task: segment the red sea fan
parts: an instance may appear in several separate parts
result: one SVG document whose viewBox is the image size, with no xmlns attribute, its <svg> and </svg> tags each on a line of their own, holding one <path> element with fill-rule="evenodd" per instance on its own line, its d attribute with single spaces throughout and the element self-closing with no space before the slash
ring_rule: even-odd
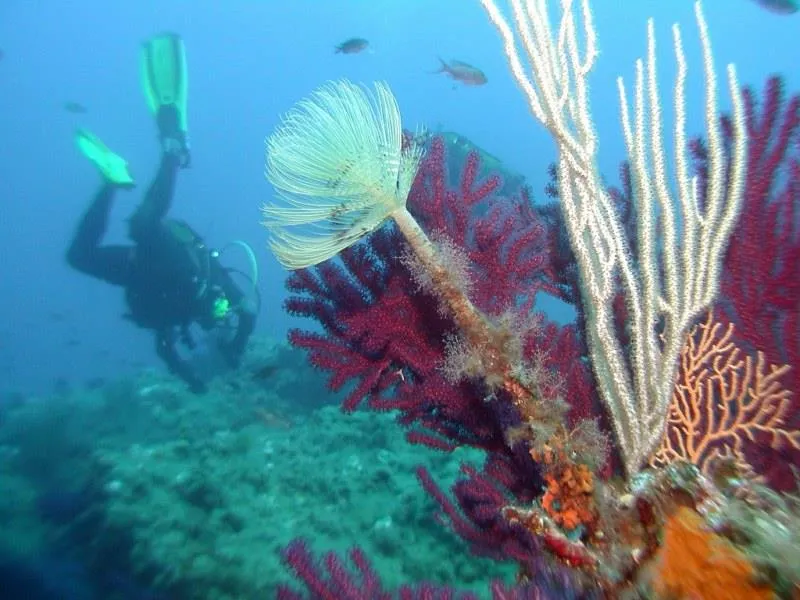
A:
<svg viewBox="0 0 800 600">
<path fill-rule="evenodd" d="M 441 371 L 448 351 L 446 341 L 458 332 L 445 311 L 438 310 L 438 299 L 418 285 L 406 255 L 405 241 L 390 225 L 340 255 L 341 261 L 329 261 L 316 268 L 298 271 L 289 278 L 288 287 L 295 294 L 286 302 L 290 313 L 317 319 L 325 333 L 292 331 L 289 338 L 294 345 L 308 350 L 311 364 L 329 372 L 332 389 L 355 383 L 344 403 L 345 410 L 354 410 L 364 402 L 373 410 L 398 410 L 409 440 L 446 451 L 463 444 L 488 451 L 484 470 L 469 469 L 449 500 L 423 469 L 418 473 L 425 488 L 439 503 L 457 532 L 479 553 L 527 564 L 538 554 L 536 541 L 524 528 L 507 523 L 501 509 L 510 502 L 529 503 L 541 492 L 542 480 L 524 441 L 510 447 L 505 433 L 522 421 L 511 402 L 488 400 L 489 393 L 481 381 L 448 379 Z M 409 198 L 409 209 L 437 243 L 450 245 L 471 281 L 469 298 L 490 319 L 509 312 L 528 315 L 539 290 L 558 294 L 549 257 L 554 236 L 549 235 L 524 192 L 515 198 L 499 198 L 492 195 L 501 182 L 497 176 L 476 180 L 480 165 L 478 152 L 468 155 L 457 187 L 449 187 L 445 146 L 439 138 L 432 141 Z M 582 416 L 594 402 L 590 376 L 575 329 L 545 322 L 544 316 L 523 338 L 521 360 L 536 361 L 550 373 L 570 373 L 559 390 L 568 402 L 579 404 Z"/>
<path fill-rule="evenodd" d="M 800 96 L 785 99 L 780 78 L 774 77 L 767 81 L 760 114 L 755 94 L 749 87 L 744 90 L 750 140 L 747 179 L 742 213 L 726 255 L 721 290 L 725 315 L 736 323 L 739 337 L 768 354 L 774 360 L 796 365 L 793 388 L 800 394 Z"/>
<path fill-rule="evenodd" d="M 498 429 L 487 417 L 483 394 L 471 382 L 449 383 L 440 372 L 446 353 L 445 340 L 457 333 L 451 320 L 437 308 L 437 298 L 421 289 L 405 259 L 406 244 L 396 230 L 387 225 L 366 241 L 341 253 L 341 262 L 329 261 L 316 268 L 294 272 L 286 284 L 294 294 L 287 302 L 288 312 L 317 319 L 326 331 L 322 334 L 295 330 L 290 333 L 290 342 L 309 351 L 311 364 L 330 372 L 330 386 L 336 390 L 353 380 L 357 385 L 348 395 L 343 407 L 352 411 L 363 401 L 376 410 L 400 409 L 411 440 L 446 449 L 460 443 L 495 450 L 504 443 Z M 470 299 L 487 315 L 496 316 L 508 310 L 527 314 L 539 291 L 555 292 L 548 257 L 550 239 L 525 194 L 515 199 L 491 197 L 501 180 L 496 175 L 476 182 L 480 159 L 476 151 L 468 156 L 457 189 L 448 187 L 444 143 L 437 138 L 433 139 L 409 198 L 409 209 L 437 241 L 445 240 L 463 257 L 471 282 Z M 583 369 L 575 336 L 571 348 L 560 344 L 558 357 L 570 363 L 561 365 L 551 359 L 551 368 Z M 529 340 L 526 344 L 527 359 L 544 350 L 543 343 Z M 575 399 L 583 403 L 587 389 L 579 388 Z"/>
<path fill-rule="evenodd" d="M 477 600 L 477 596 L 469 592 L 459 592 L 448 587 L 427 583 L 404 585 L 395 591 L 387 591 L 366 555 L 358 548 L 351 549 L 347 554 L 348 562 L 333 553 L 326 553 L 319 560 L 312 554 L 304 540 L 295 540 L 282 553 L 283 561 L 303 585 L 308 594 L 303 593 L 284 585 L 279 586 L 277 598 L 281 600 Z M 564 579 L 549 577 L 537 585 L 531 584 L 509 587 L 498 581 L 492 582 L 490 586 L 492 600 L 576 600 L 580 598 L 587 600 L 595 596 L 581 594 Z"/>
</svg>

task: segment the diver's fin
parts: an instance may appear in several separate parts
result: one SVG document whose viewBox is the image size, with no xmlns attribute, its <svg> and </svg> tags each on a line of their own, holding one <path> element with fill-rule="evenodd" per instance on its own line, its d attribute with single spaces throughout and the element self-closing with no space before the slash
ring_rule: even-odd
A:
<svg viewBox="0 0 800 600">
<path fill-rule="evenodd" d="M 183 131 L 187 130 L 186 108 L 187 100 L 187 72 L 184 45 L 179 35 L 172 33 L 165 33 L 151 38 L 144 42 L 141 53 L 141 64 L 142 84 L 148 106 L 154 116 L 158 116 L 159 111 L 162 106 L 174 105 L 178 113 L 178 126 Z"/>
<path fill-rule="evenodd" d="M 76 142 L 80 151 L 91 161 L 95 164 L 107 182 L 123 187 L 132 187 L 136 185 L 128 169 L 128 164 L 126 160 L 113 152 L 98 138 L 90 132 L 84 129 L 79 129 L 76 134 Z"/>
<path fill-rule="evenodd" d="M 184 44 L 180 36 L 173 33 L 165 33 L 153 37 L 144 42 L 141 51 L 141 70 L 142 86 L 148 106 L 156 119 L 162 143 L 166 152 L 180 154 L 184 167 L 188 164 L 189 151 L 187 137 L 187 113 L 188 85 L 187 68 Z"/>
</svg>

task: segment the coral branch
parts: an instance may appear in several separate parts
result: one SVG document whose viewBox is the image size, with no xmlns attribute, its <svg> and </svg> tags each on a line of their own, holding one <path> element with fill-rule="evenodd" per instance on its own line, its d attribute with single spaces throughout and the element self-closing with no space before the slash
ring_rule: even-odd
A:
<svg viewBox="0 0 800 600">
<path fill-rule="evenodd" d="M 776 451 L 786 447 L 800 451 L 800 430 L 787 428 L 791 393 L 781 384 L 790 367 L 786 365 L 767 365 L 763 352 L 757 352 L 755 357 L 744 353 L 735 343 L 733 323 L 727 326 L 715 321 L 710 312 L 706 321 L 693 329 L 682 352 L 681 365 L 670 410 L 667 429 L 660 447 L 650 461 L 652 466 L 662 466 L 676 460 L 685 460 L 696 465 L 710 475 L 719 458 L 735 458 L 748 473 L 752 468 L 747 462 L 748 448 L 764 440 Z"/>
<path fill-rule="evenodd" d="M 609 413 L 627 475 L 636 475 L 660 441 L 669 406 L 678 359 L 686 332 L 696 317 L 714 300 L 718 288 L 721 260 L 741 208 L 747 151 L 744 110 L 734 67 L 727 68 L 734 112 L 731 121 L 736 133 L 731 146 L 730 168 L 726 170 L 716 106 L 716 82 L 707 27 L 698 3 L 696 9 L 705 72 L 706 116 L 711 160 L 708 172 L 710 185 L 704 203 L 698 203 L 685 155 L 685 60 L 679 30 L 675 25 L 674 46 L 678 70 L 675 87 L 676 193 L 671 192 L 667 181 L 668 165 L 662 139 L 663 126 L 655 62 L 655 40 L 652 20 L 649 24 L 647 60 L 638 61 L 633 110 L 629 110 L 625 87 L 619 79 L 623 131 L 629 155 L 637 219 L 636 256 L 597 167 L 597 138 L 588 100 L 587 79 L 596 57 L 595 34 L 588 0 L 581 2 L 582 32 L 574 2 L 562 0 L 559 25 L 553 25 L 545 2 L 512 2 L 514 31 L 493 0 L 481 0 L 488 16 L 503 40 L 510 69 L 537 120 L 549 130 L 558 148 L 558 186 L 570 243 L 578 264 L 590 357 L 601 397 Z M 625 349 L 614 328 L 614 304 L 620 280 L 629 314 L 629 347 Z M 523 54 L 532 68 L 527 73 L 523 67 Z M 581 54 L 581 33 L 587 46 Z"/>
</svg>

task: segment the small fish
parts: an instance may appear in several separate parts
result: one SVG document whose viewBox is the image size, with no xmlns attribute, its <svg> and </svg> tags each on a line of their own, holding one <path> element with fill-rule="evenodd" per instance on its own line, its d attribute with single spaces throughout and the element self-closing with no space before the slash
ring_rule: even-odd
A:
<svg viewBox="0 0 800 600">
<path fill-rule="evenodd" d="M 338 45 L 335 49 L 335 53 L 352 54 L 360 53 L 369 46 L 369 41 L 362 38 L 351 38 Z"/>
<path fill-rule="evenodd" d="M 66 101 L 63 105 L 64 110 L 71 113 L 76 114 L 84 114 L 87 112 L 87 108 L 83 105 L 79 103 L 71 101 Z"/>
<path fill-rule="evenodd" d="M 800 10 L 800 1 L 796 0 L 756 0 L 761 6 L 774 13 L 779 14 L 792 14 Z"/>
<path fill-rule="evenodd" d="M 479 69 L 465 62 L 454 60 L 448 63 L 440 58 L 441 68 L 434 73 L 445 73 L 457 81 L 459 81 L 466 85 L 476 86 L 485 84 L 489 81 L 484 73 Z"/>
</svg>

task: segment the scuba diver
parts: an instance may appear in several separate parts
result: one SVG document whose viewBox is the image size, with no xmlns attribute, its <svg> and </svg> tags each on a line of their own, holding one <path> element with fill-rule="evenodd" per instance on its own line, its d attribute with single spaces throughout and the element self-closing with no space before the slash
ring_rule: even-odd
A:
<svg viewBox="0 0 800 600">
<path fill-rule="evenodd" d="M 80 222 L 65 256 L 71 268 L 106 282 L 123 287 L 129 311 L 125 316 L 138 326 L 155 331 L 156 352 L 173 373 L 185 381 L 193 393 L 204 393 L 205 383 L 178 352 L 176 346 L 179 341 L 191 349 L 195 347 L 189 328 L 195 322 L 207 331 L 230 326 L 235 331 L 218 345 L 225 362 L 232 368 L 237 367 L 255 325 L 257 312 L 256 267 L 253 251 L 243 242 L 236 242 L 247 250 L 252 269 L 252 295 L 245 294 L 232 279 L 232 270 L 221 266 L 218 252 L 207 247 L 200 236 L 184 222 L 166 218 L 174 193 L 178 171 L 190 165 L 186 112 L 187 88 L 185 52 L 181 38 L 174 34 L 163 34 L 148 40 L 142 47 L 142 80 L 149 107 L 156 119 L 162 150 L 161 161 L 155 178 L 128 222 L 128 233 L 133 245 L 100 245 L 106 230 L 113 199 L 118 189 L 131 189 L 135 184 L 124 159 L 111 151 L 95 136 L 84 130 L 79 130 L 76 139 L 79 149 L 101 172 L 103 183 Z"/>
</svg>

